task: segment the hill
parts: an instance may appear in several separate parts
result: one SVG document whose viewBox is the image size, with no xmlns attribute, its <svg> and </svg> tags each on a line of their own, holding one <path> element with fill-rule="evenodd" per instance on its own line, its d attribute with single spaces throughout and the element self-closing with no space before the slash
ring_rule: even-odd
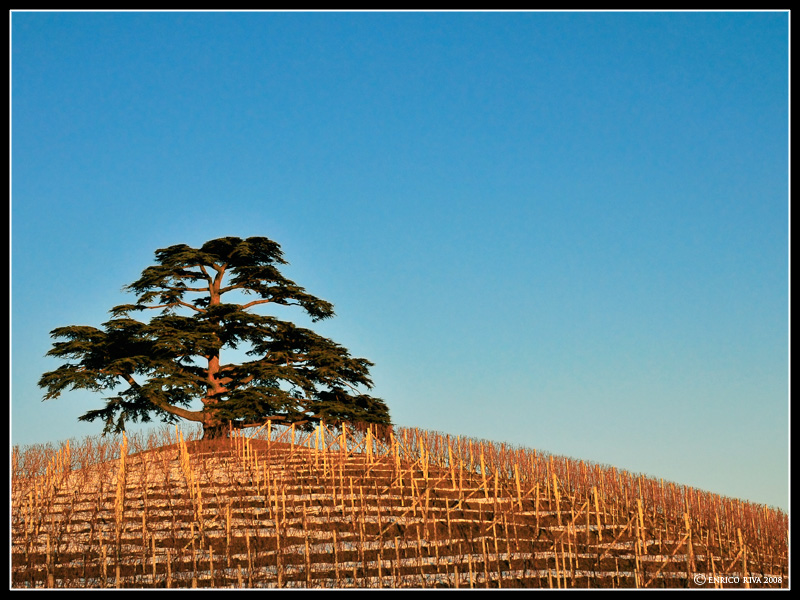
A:
<svg viewBox="0 0 800 600">
<path fill-rule="evenodd" d="M 788 517 L 782 511 L 599 465 L 520 448 L 415 429 L 396 428 L 386 431 L 320 428 L 311 434 L 268 426 L 221 441 L 198 441 L 195 434 L 163 429 L 144 437 L 87 439 L 79 443 L 12 449 L 11 586 L 15 588 L 214 588 L 225 587 L 346 588 L 479 588 L 788 587 Z"/>
</svg>

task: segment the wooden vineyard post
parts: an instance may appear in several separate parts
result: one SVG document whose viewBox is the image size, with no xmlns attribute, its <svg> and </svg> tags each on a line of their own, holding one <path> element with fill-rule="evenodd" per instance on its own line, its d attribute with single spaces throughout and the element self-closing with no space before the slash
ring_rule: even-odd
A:
<svg viewBox="0 0 800 600">
<path fill-rule="evenodd" d="M 636 539 L 634 546 L 635 563 L 634 582 L 636 588 L 640 588 L 644 583 L 642 568 L 642 559 L 643 549 L 645 544 L 644 537 L 643 512 L 641 498 L 641 486 L 639 492 L 640 496 L 636 498 L 637 512 L 635 517 L 636 523 L 635 531 Z"/>
<path fill-rule="evenodd" d="M 329 463 L 329 458 L 327 450 L 326 434 L 326 430 L 323 421 L 320 424 L 320 435 L 321 449 L 323 460 L 323 473 L 326 477 L 328 473 Z M 330 465 L 331 470 L 331 474 L 333 474 L 333 464 Z M 334 494 L 335 492 L 335 485 L 334 487 Z"/>
<path fill-rule="evenodd" d="M 47 583 L 46 584 L 47 588 L 55 588 L 54 563 L 55 563 L 51 549 L 51 535 L 48 531 L 46 541 L 46 555 L 45 562 Z"/>
<path fill-rule="evenodd" d="M 459 494 L 459 500 L 460 502 L 464 500 L 464 462 L 460 457 L 458 461 L 459 463 L 459 484 L 458 488 Z"/>
<path fill-rule="evenodd" d="M 365 445 L 366 446 L 367 464 L 371 466 L 374 462 L 373 450 L 373 446 L 372 425 L 369 425 L 367 429 Z"/>
<path fill-rule="evenodd" d="M 314 465 L 318 470 L 319 462 L 320 440 L 320 434 L 322 425 L 322 421 L 320 421 L 314 433 Z"/>
<path fill-rule="evenodd" d="M 101 559 L 102 587 L 104 588 L 108 586 L 108 556 L 107 547 L 105 543 L 104 535 L 101 531 L 99 537 Z"/>
<path fill-rule="evenodd" d="M 394 575 L 394 582 L 397 587 L 402 574 L 402 565 L 399 546 L 399 537 L 394 535 L 395 558 L 396 572 Z M 395 568 L 393 565 L 393 570 Z"/>
<path fill-rule="evenodd" d="M 637 589 L 641 587 L 643 583 L 641 572 L 641 555 L 638 537 L 638 525 L 637 527 L 637 541 L 634 546 L 635 550 L 634 554 L 635 558 L 634 584 Z"/>
<path fill-rule="evenodd" d="M 738 541 L 742 556 L 742 579 L 744 583 L 744 588 L 749 588 L 748 574 L 747 565 L 747 548 L 743 541 L 741 530 L 742 529 L 738 528 L 737 533 Z"/>
<path fill-rule="evenodd" d="M 452 489 L 454 492 L 457 488 L 457 483 L 456 479 L 455 470 L 454 460 L 449 438 L 447 447 L 448 451 L 448 461 L 449 465 L 452 484 Z"/>
<path fill-rule="evenodd" d="M 559 527 L 562 527 L 560 494 L 559 494 L 557 477 L 553 469 L 552 477 L 553 483 L 553 491 L 556 505 L 557 515 L 557 520 Z"/>
<path fill-rule="evenodd" d="M 146 523 L 147 507 L 146 502 L 143 502 L 142 507 L 142 520 L 141 525 L 142 545 L 141 543 L 142 551 L 142 574 L 145 574 L 147 565 L 147 559 L 146 552 L 148 547 L 147 540 L 147 532 Z"/>
<path fill-rule="evenodd" d="M 598 531 L 598 540 L 602 543 L 602 527 L 601 522 L 599 505 L 598 492 L 597 488 L 593 485 L 592 492 L 594 497 L 594 501 Z"/>
<path fill-rule="evenodd" d="M 282 524 L 280 524 L 276 514 L 275 524 L 276 538 L 276 560 L 277 582 L 278 588 L 283 588 L 283 565 L 282 556 L 281 533 Z"/>
<path fill-rule="evenodd" d="M 714 582 L 714 587 L 717 588 L 719 587 L 714 560 L 714 556 L 712 552 L 709 547 L 708 552 L 708 561 L 710 562 L 711 566 L 712 577 Z"/>
<path fill-rule="evenodd" d="M 150 539 L 151 541 L 151 555 L 152 577 L 152 585 L 155 587 L 157 579 L 157 565 L 156 548 L 156 544 L 155 535 L 151 535 Z"/>
<path fill-rule="evenodd" d="M 590 520 L 591 500 L 587 500 L 586 504 L 585 535 L 585 552 L 589 553 L 590 543 Z"/>
<path fill-rule="evenodd" d="M 503 512 L 503 530 L 505 535 L 506 545 L 506 560 L 508 564 L 510 570 L 512 569 L 511 564 L 512 566 L 513 557 L 511 547 L 511 533 L 508 521 L 507 513 Z M 516 527 L 514 528 L 515 546 L 517 545 L 516 536 Z M 499 555 L 498 557 L 498 563 L 499 561 Z"/>
<path fill-rule="evenodd" d="M 553 545 L 554 560 L 555 564 L 556 574 L 556 584 L 558 589 L 561 589 L 561 577 L 558 556 L 558 546 L 557 541 L 554 540 Z"/>
<path fill-rule="evenodd" d="M 684 522 L 687 534 L 687 556 L 686 561 L 687 574 L 690 578 L 695 570 L 695 564 L 693 550 L 692 532 L 689 513 L 685 511 L 684 516 Z"/>
<path fill-rule="evenodd" d="M 232 513 L 231 500 L 229 499 L 226 505 L 226 542 L 227 562 L 227 566 L 230 567 L 231 547 L 231 527 Z"/>
<path fill-rule="evenodd" d="M 312 568 L 310 550 L 309 536 L 306 532 L 304 541 L 305 543 L 305 556 L 306 578 L 306 583 L 307 587 L 311 588 L 312 576 Z"/>
<path fill-rule="evenodd" d="M 638 518 L 637 534 L 638 542 L 640 546 L 640 552 L 643 554 L 647 554 L 646 539 L 645 541 L 644 526 L 643 507 L 642 503 L 641 498 L 637 498 Z"/>
<path fill-rule="evenodd" d="M 166 588 L 172 588 L 172 553 L 171 549 L 167 548 L 166 551 Z"/>
<path fill-rule="evenodd" d="M 413 514 L 416 518 L 417 512 L 417 496 L 418 494 L 415 483 L 415 480 L 413 476 L 413 471 L 410 475 L 410 485 L 411 499 Z"/>
<path fill-rule="evenodd" d="M 334 526 L 332 533 L 333 544 L 334 558 L 334 565 L 336 581 L 336 587 L 340 587 L 341 575 L 340 576 L 339 558 L 338 547 L 337 532 Z"/>
<path fill-rule="evenodd" d="M 366 555 L 365 532 L 365 509 L 363 487 L 360 487 L 360 513 L 357 519 L 358 523 L 359 547 L 359 554 L 360 561 L 364 564 L 366 570 Z M 353 514 L 355 515 L 356 511 L 355 504 L 355 497 L 353 493 L 353 478 L 350 476 L 350 489 Z"/>
<path fill-rule="evenodd" d="M 451 508 L 449 499 L 445 499 L 446 514 L 447 530 L 448 540 L 452 538 L 451 525 L 451 519 L 450 512 Z"/>
<path fill-rule="evenodd" d="M 259 496 L 261 492 L 261 471 L 259 463 L 259 456 L 258 452 L 254 448 L 253 453 L 254 464 L 253 468 L 255 475 L 256 492 Z"/>
<path fill-rule="evenodd" d="M 210 583 L 210 587 L 215 587 L 214 580 L 215 580 L 214 557 L 214 551 L 213 546 L 209 545 L 209 561 Z"/>
<path fill-rule="evenodd" d="M 401 506 L 405 506 L 403 490 L 402 467 L 400 452 L 400 443 L 392 431 L 391 438 L 391 450 L 394 457 L 394 467 L 396 476 L 395 480 L 398 487 L 398 494 L 400 498 Z"/>
<path fill-rule="evenodd" d="M 249 530 L 246 530 L 245 533 L 246 546 L 247 558 L 247 568 L 248 580 L 247 584 L 250 589 L 252 587 L 252 583 L 253 563 L 251 551 L 250 534 Z"/>
<path fill-rule="evenodd" d="M 428 521 L 430 498 L 430 489 L 426 485 L 425 493 L 424 491 L 425 503 L 423 513 L 424 530 L 428 536 Z M 434 527 L 435 529 L 435 522 Z"/>
<path fill-rule="evenodd" d="M 117 489 L 115 499 L 115 527 L 116 535 L 115 554 L 116 560 L 115 573 L 116 577 L 115 588 L 121 588 L 121 536 L 123 527 L 126 478 L 126 464 L 128 449 L 128 444 L 127 437 L 123 433 L 123 439 L 121 443 L 120 450 L 119 468 L 117 478 Z"/>
<path fill-rule="evenodd" d="M 427 484 L 428 478 L 428 459 L 425 447 L 424 440 L 420 440 L 420 466 L 423 473 L 423 477 Z"/>
<path fill-rule="evenodd" d="M 422 553 L 420 527 L 416 527 L 417 549 L 416 558 L 415 562 L 417 567 L 422 584 L 423 589 L 425 586 L 425 578 Z"/>
<path fill-rule="evenodd" d="M 569 557 L 569 576 L 570 588 L 575 586 L 576 567 L 575 566 L 576 556 L 578 552 L 577 543 L 577 529 L 575 525 L 575 518 L 573 514 L 572 522 L 568 524 L 567 553 Z"/>
<path fill-rule="evenodd" d="M 397 440 L 393 430 L 389 434 L 389 445 L 387 449 L 387 457 L 390 457 L 394 459 L 394 467 L 396 471 L 399 471 L 400 462 L 399 453 L 399 446 Z"/>
<path fill-rule="evenodd" d="M 394 561 L 392 561 L 392 580 L 394 583 L 394 587 L 399 587 L 400 579 L 400 573 L 402 573 L 402 564 L 400 561 L 400 549 L 398 546 L 397 535 L 394 538 Z"/>
<path fill-rule="evenodd" d="M 483 486 L 485 498 L 489 498 L 485 464 L 484 457 L 484 452 L 483 443 L 480 443 L 480 465 L 482 477 Z"/>
<path fill-rule="evenodd" d="M 489 560 L 488 553 L 485 536 L 481 537 L 484 567 L 485 587 L 489 589 L 491 579 L 489 569 Z"/>
<path fill-rule="evenodd" d="M 195 542 L 195 538 L 194 521 L 191 524 L 191 538 L 192 560 L 192 573 L 191 588 L 197 588 L 197 559 Z"/>
<path fill-rule="evenodd" d="M 196 518 L 200 529 L 201 535 L 204 533 L 205 528 L 203 506 L 202 495 L 199 478 L 194 478 L 194 490 Z M 201 536 L 201 550 L 202 548 L 203 538 Z"/>
</svg>

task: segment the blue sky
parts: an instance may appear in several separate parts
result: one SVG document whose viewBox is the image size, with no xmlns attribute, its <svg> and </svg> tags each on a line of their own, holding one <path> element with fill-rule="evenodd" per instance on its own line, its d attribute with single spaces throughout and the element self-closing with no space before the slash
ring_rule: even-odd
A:
<svg viewBox="0 0 800 600">
<path fill-rule="evenodd" d="M 784 12 L 413 13 L 201 12 L 14 12 L 11 29 L 12 443 L 24 445 L 100 433 L 102 425 L 78 423 L 77 416 L 102 405 L 101 395 L 74 392 L 43 404 L 37 378 L 60 363 L 46 357 L 52 328 L 72 324 L 101 325 L 112 306 L 132 300 L 120 290 L 152 262 L 155 249 L 179 243 L 196 245 L 221 236 L 266 236 L 280 243 L 290 263 L 284 274 L 334 305 L 338 316 L 316 328 L 374 363 L 375 394 L 387 400 L 395 423 L 507 443 L 578 458 L 787 509 L 789 469 L 788 282 L 788 14 Z"/>
</svg>

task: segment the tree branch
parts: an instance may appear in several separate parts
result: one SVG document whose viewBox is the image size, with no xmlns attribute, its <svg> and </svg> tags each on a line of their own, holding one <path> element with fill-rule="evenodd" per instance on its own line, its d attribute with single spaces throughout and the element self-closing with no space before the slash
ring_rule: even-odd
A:
<svg viewBox="0 0 800 600">
<path fill-rule="evenodd" d="M 178 305 L 186 307 L 201 313 L 206 311 L 193 305 L 183 301 L 178 301 L 161 305 L 147 306 L 142 308 L 155 309 L 171 307 Z M 201 291 L 206 291 L 205 289 Z"/>
<path fill-rule="evenodd" d="M 209 284 L 210 285 L 211 285 L 213 281 L 206 268 L 204 264 L 200 264 L 198 265 L 197 265 L 205 277 Z"/>
<path fill-rule="evenodd" d="M 160 409 L 190 421 L 201 422 L 203 421 L 203 415 L 202 411 L 192 411 L 177 407 L 165 402 L 157 400 L 148 395 L 146 399 Z M 135 381 L 131 375 L 121 376 L 131 387 L 141 390 L 141 386 Z"/>
<path fill-rule="evenodd" d="M 208 288 L 200 288 L 178 287 L 173 287 L 165 286 L 164 290 L 165 289 L 172 291 L 182 291 L 180 292 L 186 291 L 203 293 L 208 291 Z"/>
<path fill-rule="evenodd" d="M 221 294 L 237 289 L 244 289 L 246 286 L 243 284 L 236 284 L 234 285 L 228 286 L 220 289 L 219 292 Z"/>
<path fill-rule="evenodd" d="M 263 299 L 261 300 L 253 301 L 243 305 L 240 305 L 241 310 L 245 310 L 255 305 L 268 303 L 273 301 L 269 299 Z"/>
</svg>

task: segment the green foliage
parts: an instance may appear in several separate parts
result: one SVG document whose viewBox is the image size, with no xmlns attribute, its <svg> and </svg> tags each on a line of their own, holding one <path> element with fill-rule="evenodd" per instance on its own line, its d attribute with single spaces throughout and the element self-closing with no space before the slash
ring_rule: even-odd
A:
<svg viewBox="0 0 800 600">
<path fill-rule="evenodd" d="M 64 391 L 79 389 L 113 392 L 102 409 L 89 411 L 80 418 L 87 421 L 104 420 L 106 432 L 121 432 L 128 421 L 148 421 L 155 416 L 169 423 L 181 418 L 202 423 L 209 437 L 229 429 L 256 425 L 268 420 L 310 428 L 321 420 L 328 423 L 353 422 L 391 424 L 388 409 L 383 401 L 360 392 L 359 388 L 371 389 L 370 360 L 351 357 L 347 349 L 310 330 L 276 318 L 256 313 L 253 308 L 268 304 L 300 307 L 314 322 L 334 316 L 332 304 L 311 295 L 280 273 L 277 266 L 287 264 L 277 243 L 262 237 L 244 239 L 229 237 L 208 241 L 199 250 L 182 244 L 155 251 L 157 264 L 146 268 L 139 279 L 126 288 L 137 296 L 136 302 L 111 308 L 112 319 L 98 328 L 83 326 L 60 327 L 50 333 L 56 341 L 47 355 L 70 361 L 40 378 L 39 385 L 47 390 L 44 399 L 56 398 Z M 222 350 L 242 348 L 251 359 L 237 364 L 221 364 Z M 240 303 L 224 303 L 222 297 L 232 292 L 255 299 Z M 134 319 L 131 314 L 153 310 L 160 311 L 147 322 Z M 202 400 L 203 410 L 191 410 L 192 400 Z"/>
</svg>

